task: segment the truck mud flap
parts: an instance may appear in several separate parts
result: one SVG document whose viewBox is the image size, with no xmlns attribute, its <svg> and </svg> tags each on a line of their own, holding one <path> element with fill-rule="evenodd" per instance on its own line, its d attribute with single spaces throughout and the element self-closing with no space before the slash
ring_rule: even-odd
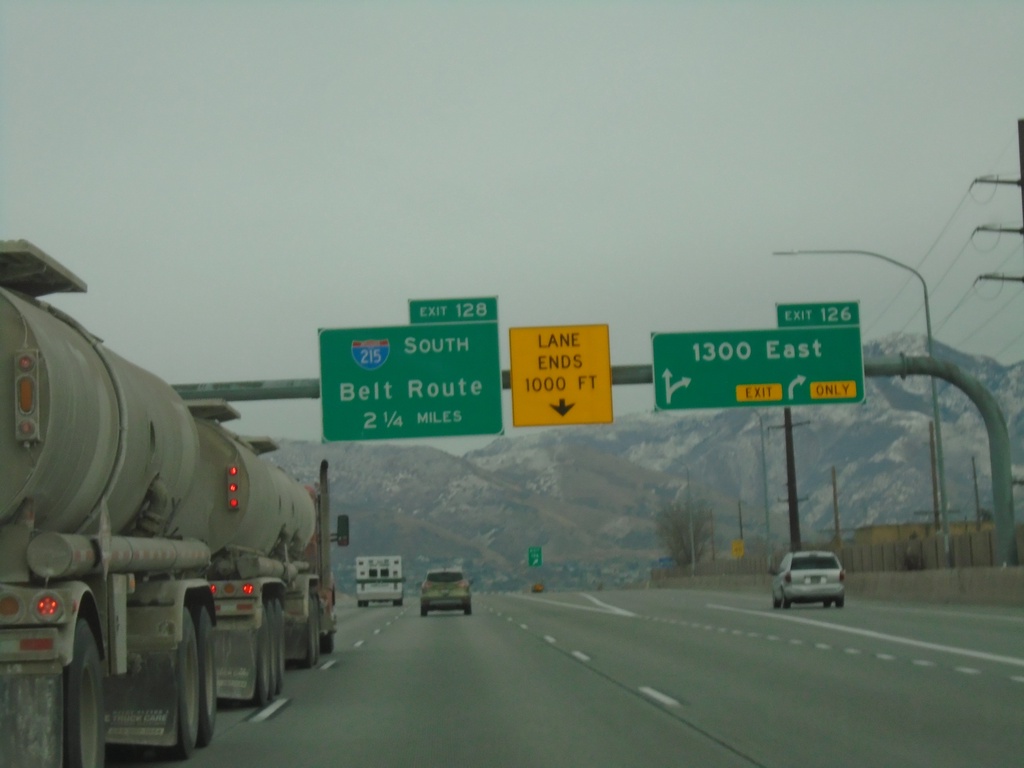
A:
<svg viewBox="0 0 1024 768">
<path fill-rule="evenodd" d="M 256 655 L 257 635 L 253 629 L 236 630 L 224 629 L 218 626 L 213 633 L 213 639 L 217 676 L 216 689 L 218 698 L 246 701 L 252 699 L 255 694 L 256 674 Z"/>
<path fill-rule="evenodd" d="M 63 745 L 62 739 L 63 705 L 62 678 L 58 666 L 58 674 L 23 674 L 24 670 L 14 675 L 0 674 L 0 763 L 7 768 L 61 768 Z"/>
<path fill-rule="evenodd" d="M 176 660 L 173 652 L 148 652 L 141 657 L 141 665 L 127 674 L 105 679 L 105 698 L 107 743 L 159 746 L 173 746 L 177 741 L 177 679 L 175 667 Z"/>
</svg>

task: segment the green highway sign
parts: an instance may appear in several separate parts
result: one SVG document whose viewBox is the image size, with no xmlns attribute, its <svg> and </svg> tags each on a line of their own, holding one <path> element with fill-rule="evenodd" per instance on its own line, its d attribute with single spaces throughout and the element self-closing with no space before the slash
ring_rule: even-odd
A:
<svg viewBox="0 0 1024 768">
<path fill-rule="evenodd" d="M 859 326 L 795 327 L 765 330 L 652 334 L 655 410 L 714 409 L 740 407 L 827 405 L 856 403 L 864 400 L 864 368 Z"/>
<path fill-rule="evenodd" d="M 816 326 L 859 325 L 859 302 L 831 302 L 833 303 L 801 304 L 777 304 L 778 327 L 806 326 Z"/>
<path fill-rule="evenodd" d="M 497 322 L 497 297 L 487 298 L 438 299 L 434 300 L 409 300 L 410 324 L 431 323 L 476 322 Z"/>
<path fill-rule="evenodd" d="M 342 441 L 502 434 L 501 374 L 497 322 L 469 322 L 352 329 L 321 329 L 319 333 L 321 378 L 322 428 L 324 441 Z"/>
<path fill-rule="evenodd" d="M 528 547 L 528 555 L 527 559 L 529 567 L 540 567 L 542 564 L 542 548 L 538 546 Z"/>
</svg>

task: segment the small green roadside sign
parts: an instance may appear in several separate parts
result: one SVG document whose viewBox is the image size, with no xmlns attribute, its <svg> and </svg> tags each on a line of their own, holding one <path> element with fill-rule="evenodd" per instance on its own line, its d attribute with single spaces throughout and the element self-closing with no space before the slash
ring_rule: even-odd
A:
<svg viewBox="0 0 1024 768">
<path fill-rule="evenodd" d="M 539 546 L 533 546 L 528 548 L 527 556 L 528 566 L 531 567 L 538 567 L 542 566 L 542 548 Z"/>
<path fill-rule="evenodd" d="M 817 303 L 803 304 L 776 304 L 778 327 L 806 326 L 816 326 L 859 325 L 859 302 L 846 302 Z"/>
<path fill-rule="evenodd" d="M 497 322 L 497 297 L 486 297 L 484 298 L 470 298 L 423 300 L 419 299 L 409 300 L 410 324 L 430 323 Z"/>
<path fill-rule="evenodd" d="M 770 330 L 652 334 L 655 410 L 716 409 L 738 407 L 825 405 L 857 403 L 864 400 L 864 368 L 859 326 L 793 327 Z"/>
<path fill-rule="evenodd" d="M 321 329 L 319 333 L 323 441 L 341 441 L 481 435 L 497 435 L 503 432 L 498 326 L 496 322 L 456 323 L 349 329 Z"/>
</svg>

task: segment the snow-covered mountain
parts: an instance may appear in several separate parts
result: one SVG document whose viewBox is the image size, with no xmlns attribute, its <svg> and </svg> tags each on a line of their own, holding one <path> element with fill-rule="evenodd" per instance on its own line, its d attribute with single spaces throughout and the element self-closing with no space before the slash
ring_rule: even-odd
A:
<svg viewBox="0 0 1024 768">
<path fill-rule="evenodd" d="M 626 416 L 609 425 L 569 427 L 498 439 L 460 458 L 429 447 L 363 443 L 316 444 L 286 441 L 270 458 L 301 479 L 311 481 L 321 458 L 329 460 L 334 512 L 351 515 L 353 554 L 398 553 L 406 555 L 412 574 L 442 562 L 460 561 L 485 584 L 514 588 L 539 578 L 569 587 L 624 583 L 642 575 L 663 551 L 655 535 L 654 516 L 683 493 L 689 476 L 691 497 L 704 499 L 714 508 L 716 549 L 721 554 L 738 535 L 741 515 L 748 548 L 765 534 L 765 484 L 762 472 L 762 424 L 771 540 L 776 547 L 788 541 L 785 451 L 782 408 L 663 412 Z M 846 534 L 863 524 L 928 520 L 933 504 L 929 428 L 932 411 L 928 376 L 867 378 L 864 404 L 793 408 L 795 460 L 802 536 L 805 542 L 830 538 L 834 529 L 833 467 L 841 525 Z M 990 463 L 986 430 L 975 405 L 957 388 L 940 381 L 938 387 L 950 519 L 974 518 L 976 507 L 991 509 Z M 1013 458 L 1020 457 L 1024 432 L 1024 363 L 1008 367 L 988 358 L 965 355 L 936 342 L 935 356 L 956 365 L 996 396 L 1008 424 Z M 864 359 L 926 354 L 923 337 L 896 335 L 864 345 Z M 544 567 L 527 569 L 527 547 L 543 546 Z"/>
</svg>

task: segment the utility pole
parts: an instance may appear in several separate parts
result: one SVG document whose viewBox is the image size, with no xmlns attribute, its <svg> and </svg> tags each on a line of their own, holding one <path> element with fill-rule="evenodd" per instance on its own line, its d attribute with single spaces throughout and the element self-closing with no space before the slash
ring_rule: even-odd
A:
<svg viewBox="0 0 1024 768">
<path fill-rule="evenodd" d="M 1018 121 L 1019 158 L 1021 178 L 1014 181 L 990 177 L 982 177 L 977 179 L 971 184 L 983 183 L 1005 185 L 1014 185 L 1021 189 L 1021 204 L 1022 222 L 1024 222 L 1024 148 L 1024 119 Z M 975 228 L 974 232 L 982 231 L 1004 233 L 1014 233 L 1024 236 L 1024 223 L 1022 223 L 1022 227 L 1017 229 L 994 226 L 980 226 Z M 995 274 L 979 275 L 978 280 L 991 280 L 1020 282 L 1024 283 L 1024 276 L 1014 276 Z"/>
<path fill-rule="evenodd" d="M 981 531 L 981 514 L 980 501 L 978 487 L 978 480 L 975 456 L 972 456 L 972 465 L 974 490 L 976 509 L 976 531 Z"/>
<path fill-rule="evenodd" d="M 742 503 L 741 499 L 738 499 L 738 505 L 739 527 L 739 537 L 742 541 L 743 537 L 743 526 L 742 507 Z"/>
<path fill-rule="evenodd" d="M 835 545 L 837 552 L 842 545 L 840 518 L 838 502 L 838 494 L 836 476 L 836 469 L 834 464 L 831 469 L 833 496 L 834 519 L 835 535 Z"/>
<path fill-rule="evenodd" d="M 784 424 L 786 449 L 788 501 L 790 536 L 790 547 L 793 552 L 800 551 L 802 546 L 799 519 L 796 479 L 795 456 L 792 431 L 793 427 L 791 407 L 785 407 L 784 412 Z"/>
<path fill-rule="evenodd" d="M 937 471 L 935 432 L 935 423 L 931 420 L 929 423 L 930 447 L 930 454 L 932 481 L 933 503 L 934 523 L 936 534 L 942 530 L 940 519 L 940 512 Z"/>
</svg>

